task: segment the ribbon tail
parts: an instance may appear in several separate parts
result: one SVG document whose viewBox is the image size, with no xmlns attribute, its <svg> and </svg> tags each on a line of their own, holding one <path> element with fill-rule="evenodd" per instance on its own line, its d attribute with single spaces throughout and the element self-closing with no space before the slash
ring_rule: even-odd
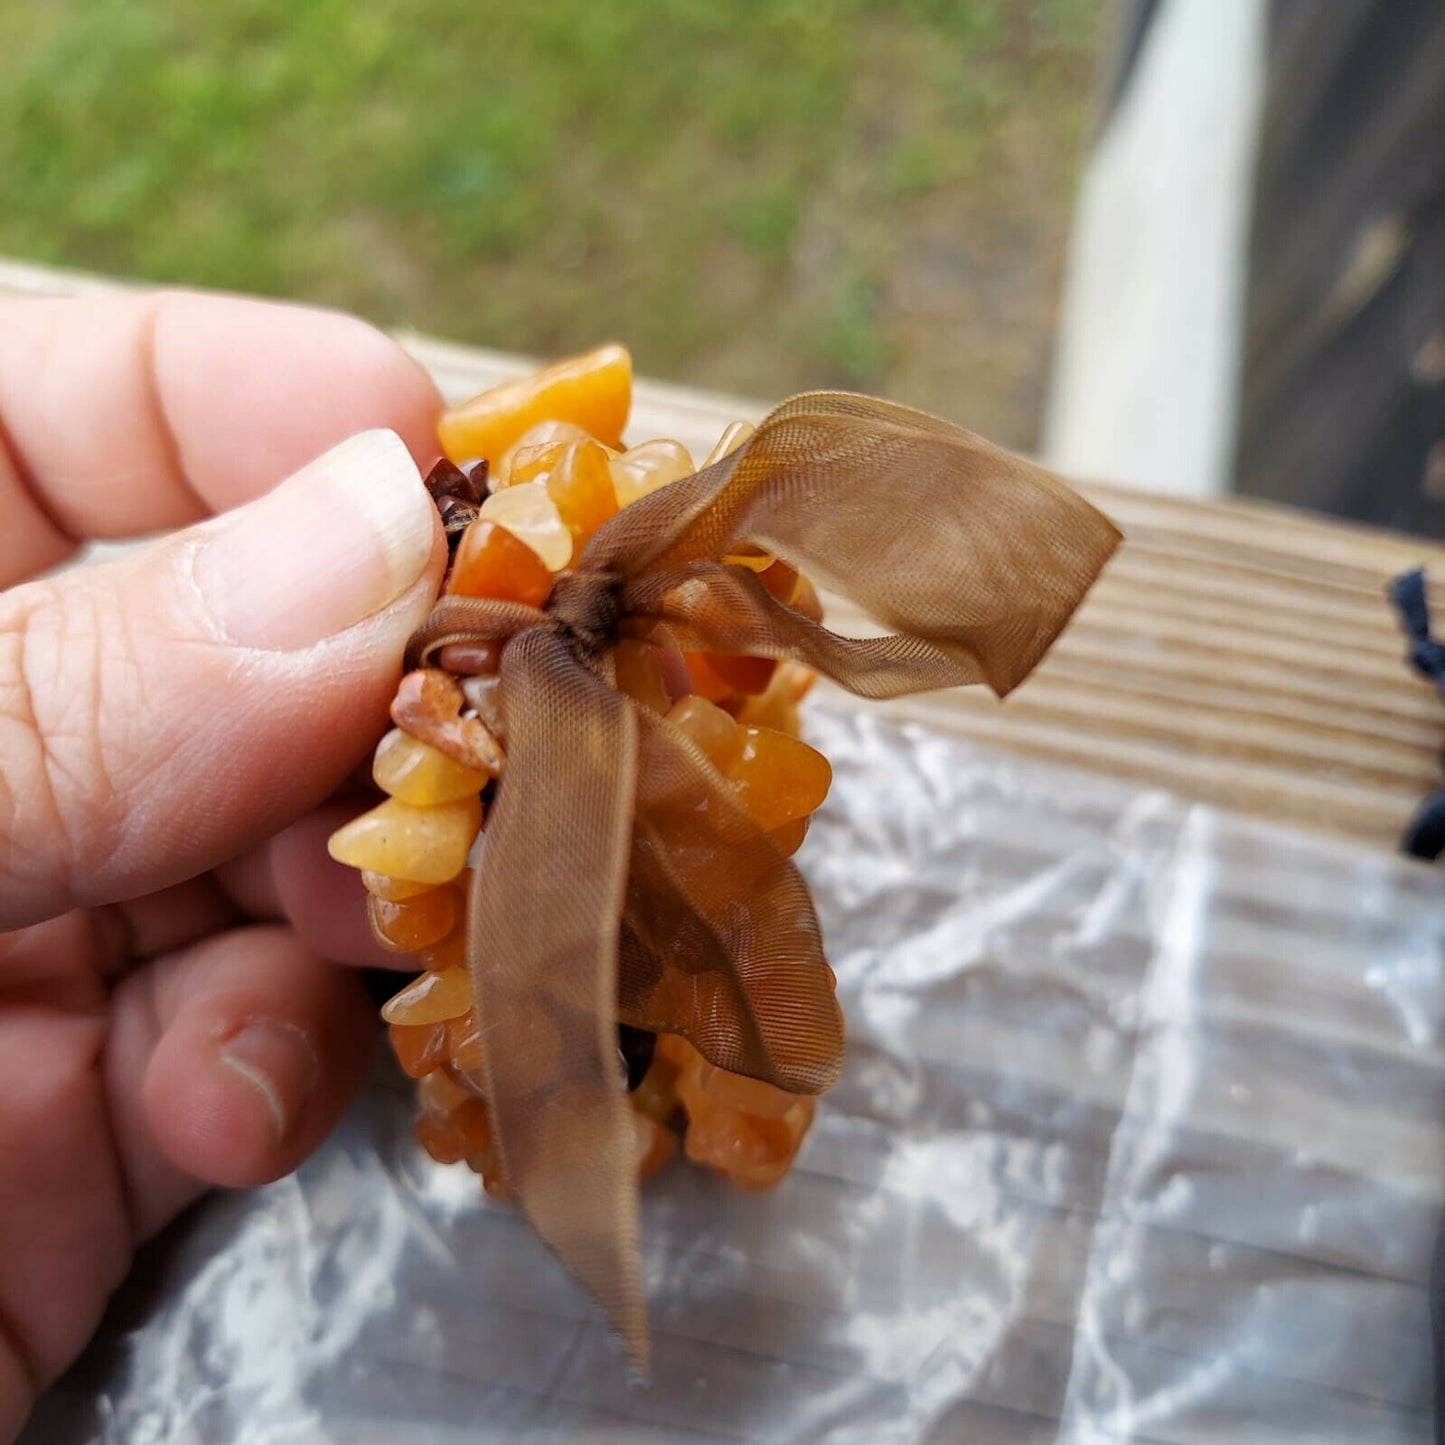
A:
<svg viewBox="0 0 1445 1445">
<path fill-rule="evenodd" d="M 837 634 L 772 598 L 747 569 L 704 563 L 652 574 L 629 589 L 628 599 L 639 612 L 668 624 L 683 647 L 718 653 L 796 659 L 863 697 L 884 699 L 936 688 L 974 684 L 988 680 L 982 661 L 965 647 L 912 635 L 891 634 L 860 639 Z M 687 585 L 706 578 L 706 586 Z"/>
<path fill-rule="evenodd" d="M 870 655 L 859 649 L 836 680 L 856 688 L 879 663 L 899 671 L 888 687 L 898 691 L 983 680 L 1002 696 L 1024 679 L 1063 629 L 1121 539 L 1112 523 L 1053 474 L 947 422 L 885 402 L 836 392 L 799 396 L 775 410 L 736 453 L 626 509 L 599 531 L 585 555 L 628 579 L 627 605 L 646 611 L 667 574 L 683 579 L 688 568 L 718 562 L 735 542 L 749 542 L 807 572 L 814 581 L 849 598 L 900 638 Z M 726 625 L 720 600 L 712 601 L 713 632 Z M 875 697 L 886 684 L 874 679 L 865 685 Z"/>
<path fill-rule="evenodd" d="M 484 833 L 483 856 L 472 881 L 468 950 L 472 991 L 485 1036 L 497 1045 L 485 1050 L 482 1076 L 505 1180 L 542 1238 L 599 1303 L 626 1344 L 634 1369 L 647 1373 L 648 1342 L 639 1237 L 634 1134 L 619 1064 L 616 1007 L 618 933 L 626 883 L 637 779 L 637 725 L 628 702 L 581 668 L 559 636 L 539 628 L 515 636 L 503 654 L 501 674 L 508 724 L 508 773 Z"/>
<path fill-rule="evenodd" d="M 802 1094 L 822 1093 L 836 1081 L 843 1057 L 843 1024 L 810 895 L 797 869 L 758 828 L 729 785 L 687 738 L 656 715 L 640 710 L 639 786 L 618 994 L 620 1017 L 639 1028 L 682 1034 L 714 1065 Z"/>
</svg>

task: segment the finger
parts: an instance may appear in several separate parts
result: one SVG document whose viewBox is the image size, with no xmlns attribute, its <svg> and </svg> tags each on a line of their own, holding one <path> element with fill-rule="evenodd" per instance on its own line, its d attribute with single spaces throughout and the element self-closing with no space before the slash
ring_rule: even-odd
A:
<svg viewBox="0 0 1445 1445">
<path fill-rule="evenodd" d="M 22 1001 L 72 1011 L 103 1008 L 109 981 L 143 958 L 174 950 L 239 922 L 236 906 L 213 878 L 203 876 L 136 900 L 89 910 L 75 910 L 15 932 L 0 934 L 0 1001 L 9 1006 Z"/>
<path fill-rule="evenodd" d="M 301 307 L 190 293 L 164 293 L 77 300 L 0 301 L 0 439 L 0 515 L 0 587 L 63 560 L 79 538 L 132 536 L 178 526 L 254 498 L 319 452 L 363 428 L 394 428 L 423 463 L 436 453 L 435 426 L 441 400 L 423 369 L 387 337 L 351 317 Z"/>
<path fill-rule="evenodd" d="M 16 927 L 70 908 L 138 896 L 206 870 L 300 815 L 331 792 L 382 731 L 406 639 L 431 605 L 445 557 L 445 542 L 415 465 L 395 434 L 372 431 L 334 448 L 263 499 L 116 561 L 0 593 L 0 928 Z"/>
<path fill-rule="evenodd" d="M 135 972 L 117 990 L 105 1072 L 116 1144 L 138 1237 L 149 1236 L 207 1184 L 244 1188 L 266 1182 L 294 1169 L 325 1137 L 365 1077 L 375 1036 L 374 1015 L 358 975 L 322 962 L 284 928 L 255 927 L 222 934 Z"/>
<path fill-rule="evenodd" d="M 289 922 L 304 945 L 328 960 L 356 966 L 415 969 L 407 956 L 385 950 L 377 943 L 368 923 L 365 892 L 358 871 L 335 862 L 327 852 L 326 841 L 335 830 L 356 816 L 366 805 L 356 798 L 332 799 L 264 843 L 220 867 L 215 875 L 228 896 L 252 918 Z"/>
<path fill-rule="evenodd" d="M 98 911 L 115 913 L 122 920 L 126 936 L 125 962 L 133 963 L 171 952 L 242 922 L 237 909 L 213 877 L 204 876 Z"/>
<path fill-rule="evenodd" d="M 30 1409 L 40 1384 L 33 1376 L 27 1361 L 22 1356 L 22 1348 L 18 1340 L 7 1341 L 5 1328 L 0 1325 L 0 1441 L 11 1441 L 17 1437 Z"/>
<path fill-rule="evenodd" d="M 0 1011 L 0 1237 L 7 1245 L 0 1253 L 0 1382 L 20 1380 L 27 1396 L 57 1376 L 98 1323 L 106 1298 L 120 1281 L 129 1262 L 133 1243 L 96 1068 L 107 1035 L 102 1014 L 70 1014 L 16 1004 Z M 16 1398 L 0 1392 L 0 1422 Z"/>
</svg>

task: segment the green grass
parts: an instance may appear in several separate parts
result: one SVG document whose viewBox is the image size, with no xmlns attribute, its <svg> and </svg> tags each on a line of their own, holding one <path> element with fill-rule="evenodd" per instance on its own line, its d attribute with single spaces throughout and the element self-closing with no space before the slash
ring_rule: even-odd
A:
<svg viewBox="0 0 1445 1445">
<path fill-rule="evenodd" d="M 1065 210 L 1086 100 L 1100 0 L 535 0 L 528 4 L 450 0 L 21 0 L 0 6 L 0 252 L 144 278 L 311 298 L 400 324 L 505 348 L 550 354 L 614 335 L 631 342 L 642 369 L 757 393 L 818 381 L 878 386 L 890 368 L 888 279 L 917 208 L 942 195 L 986 210 L 999 170 L 1019 163 L 1008 147 L 1026 127 L 1037 186 Z"/>
</svg>

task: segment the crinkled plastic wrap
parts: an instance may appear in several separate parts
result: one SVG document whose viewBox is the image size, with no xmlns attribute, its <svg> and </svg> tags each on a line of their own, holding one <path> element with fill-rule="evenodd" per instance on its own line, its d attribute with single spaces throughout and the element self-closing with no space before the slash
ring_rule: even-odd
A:
<svg viewBox="0 0 1445 1445">
<path fill-rule="evenodd" d="M 849 1060 L 793 1173 L 775 1194 L 748 1197 L 678 1164 L 645 1188 L 643 1225 L 655 1352 L 651 1386 L 636 1387 L 598 1314 L 509 1208 L 487 1201 L 466 1169 L 433 1166 L 410 1141 L 412 1101 L 401 1081 L 383 1077 L 298 1176 L 252 1194 L 213 1198 L 149 1253 L 87 1358 L 43 1404 L 25 1439 L 34 1442 L 726 1441 L 941 1442 L 1391 1442 L 1429 1439 L 1431 1388 L 1426 1280 L 1445 1181 L 1444 904 L 1437 874 L 1416 865 L 902 727 L 825 697 L 810 728 L 837 766 L 836 789 L 799 858 L 814 887 L 849 1022 Z"/>
</svg>

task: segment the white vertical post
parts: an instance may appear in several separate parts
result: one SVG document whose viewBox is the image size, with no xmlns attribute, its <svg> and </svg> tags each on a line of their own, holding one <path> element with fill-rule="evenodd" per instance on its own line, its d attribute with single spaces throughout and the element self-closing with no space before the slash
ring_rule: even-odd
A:
<svg viewBox="0 0 1445 1445">
<path fill-rule="evenodd" d="M 1200 497 L 1228 492 L 1236 423 L 1250 214 L 1265 59 L 1267 0 L 1165 0 L 1154 17 L 1133 75 L 1088 164 L 1075 217 L 1043 450 L 1046 461 L 1059 470 Z"/>
</svg>

